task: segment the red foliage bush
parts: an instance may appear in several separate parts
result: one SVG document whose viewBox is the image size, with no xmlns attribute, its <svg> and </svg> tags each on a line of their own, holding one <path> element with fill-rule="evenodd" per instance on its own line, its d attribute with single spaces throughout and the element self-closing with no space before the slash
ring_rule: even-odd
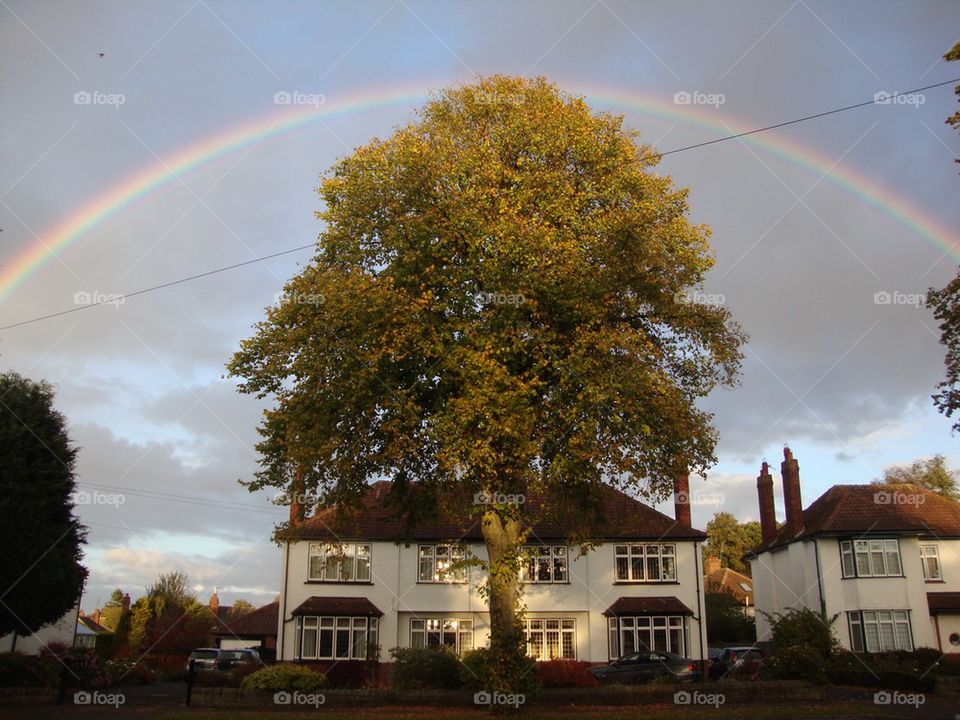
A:
<svg viewBox="0 0 960 720">
<path fill-rule="evenodd" d="M 593 687 L 599 684 L 596 679 L 589 671 L 590 663 L 566 660 L 552 660 L 537 663 L 535 672 L 537 681 L 542 687 L 549 688 Z"/>
</svg>

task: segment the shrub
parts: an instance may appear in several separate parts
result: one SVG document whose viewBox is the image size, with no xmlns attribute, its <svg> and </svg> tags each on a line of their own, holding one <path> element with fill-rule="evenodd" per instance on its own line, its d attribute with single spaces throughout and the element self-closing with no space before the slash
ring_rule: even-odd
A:
<svg viewBox="0 0 960 720">
<path fill-rule="evenodd" d="M 590 664 L 586 662 L 581 662 L 566 660 L 554 660 L 536 663 L 535 676 L 538 684 L 545 688 L 592 687 L 598 685 L 598 681 L 589 670 Z"/>
<path fill-rule="evenodd" d="M 806 644 L 794 644 L 780 651 L 766 663 L 766 673 L 774 679 L 785 680 L 805 680 L 813 682 L 822 682 L 824 678 L 824 657 L 814 646 Z"/>
<path fill-rule="evenodd" d="M 251 662 L 243 662 L 232 669 L 231 674 L 232 685 L 236 687 L 240 687 L 244 679 L 250 675 L 259 671 L 263 667 Z"/>
<path fill-rule="evenodd" d="M 245 677 L 241 683 L 241 689 L 260 690 L 271 692 L 292 692 L 297 691 L 309 693 L 325 689 L 329 684 L 325 675 L 315 672 L 306 666 L 289 664 L 280 664 L 263 668 Z"/>
<path fill-rule="evenodd" d="M 113 660 L 105 662 L 105 669 L 109 678 L 109 685 L 139 685 L 152 684 L 156 679 L 156 673 L 143 662 L 135 662 L 127 660 Z"/>
<path fill-rule="evenodd" d="M 807 608 L 795 608 L 783 613 L 765 614 L 770 623 L 774 648 L 777 653 L 797 645 L 811 646 L 823 658 L 828 658 L 836 651 L 839 645 L 833 631 L 833 626 L 839 615 L 828 617 L 823 613 L 815 612 Z"/>
<path fill-rule="evenodd" d="M 157 679 L 164 681 L 170 681 L 183 680 L 185 677 L 185 669 L 188 661 L 189 655 L 183 654 L 151 654 L 144 660 L 154 673 Z"/>
<path fill-rule="evenodd" d="M 0 687 L 57 687 L 59 680 L 59 666 L 50 658 L 44 658 L 28 655 L 18 652 L 5 652 L 0 654 Z"/>
<path fill-rule="evenodd" d="M 366 686 L 370 674 L 369 665 L 366 661 L 350 660 L 340 660 L 333 664 L 325 673 L 331 687 L 353 688 Z"/>
<path fill-rule="evenodd" d="M 461 663 L 454 651 L 445 646 L 437 646 L 426 648 L 392 648 L 390 652 L 393 662 L 391 666 L 391 678 L 394 686 L 400 689 L 432 688 L 437 689 L 453 689 L 461 686 Z"/>
<path fill-rule="evenodd" d="M 460 679 L 462 685 L 472 690 L 484 690 L 489 686 L 491 659 L 490 648 L 482 647 L 464 653 L 461 658 Z"/>
<path fill-rule="evenodd" d="M 744 607 L 733 595 L 728 589 L 722 592 L 706 592 L 704 598 L 707 620 L 708 642 L 713 643 L 726 643 L 746 641 L 751 643 L 756 636 L 755 622 L 753 618 L 746 617 L 744 613 Z"/>
</svg>

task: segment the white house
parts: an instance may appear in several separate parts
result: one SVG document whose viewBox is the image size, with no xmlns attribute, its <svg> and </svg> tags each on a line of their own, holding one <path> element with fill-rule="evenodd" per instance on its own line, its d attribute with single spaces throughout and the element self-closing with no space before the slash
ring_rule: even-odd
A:
<svg viewBox="0 0 960 720">
<path fill-rule="evenodd" d="M 832 487 L 806 509 L 802 510 L 798 462 L 787 447 L 781 469 L 787 521 L 778 530 L 774 516 L 773 481 L 765 462 L 757 482 L 763 542 L 749 554 L 754 584 L 758 641 L 770 640 L 770 626 L 764 614 L 802 607 L 839 617 L 833 629 L 843 647 L 860 653 L 933 646 L 945 653 L 960 652 L 960 504 L 931 491 L 912 485 L 840 485 Z"/>
<path fill-rule="evenodd" d="M 11 633 L 0 638 L 0 652 L 16 651 L 35 655 L 40 653 L 52 645 L 69 647 L 74 645 L 78 622 L 79 612 L 79 597 L 77 603 L 62 616 L 59 620 L 43 626 L 33 633 L 26 635 Z"/>
<path fill-rule="evenodd" d="M 389 648 L 446 644 L 461 653 L 489 642 L 489 613 L 480 591 L 484 576 L 476 566 L 451 571 L 450 566 L 465 555 L 486 559 L 477 516 L 449 522 L 422 523 L 404 531 L 406 524 L 387 503 L 392 483 L 383 481 L 372 484 L 360 512 L 327 508 L 297 523 L 298 509 L 291 507 L 292 528 L 284 543 L 277 660 L 326 663 L 349 658 L 387 661 Z M 700 545 L 706 534 L 691 527 L 686 476 L 678 479 L 678 521 L 614 489 L 604 488 L 602 503 L 611 528 L 593 549 L 581 554 L 581 546 L 568 545 L 559 526 L 534 525 L 529 545 L 530 559 L 524 575 L 525 622 L 528 653 L 536 659 L 566 658 L 599 663 L 643 647 L 672 652 L 698 660 L 706 654 Z"/>
</svg>

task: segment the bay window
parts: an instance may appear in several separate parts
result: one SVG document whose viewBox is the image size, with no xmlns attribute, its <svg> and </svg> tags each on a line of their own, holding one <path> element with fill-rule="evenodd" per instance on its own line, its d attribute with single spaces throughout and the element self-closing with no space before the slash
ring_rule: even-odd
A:
<svg viewBox="0 0 960 720">
<path fill-rule="evenodd" d="M 371 617 L 326 616 L 305 616 L 296 618 L 296 649 L 297 659 L 335 660 L 344 659 L 365 660 L 376 655 L 376 648 L 378 641 L 378 619 Z"/>
<path fill-rule="evenodd" d="M 897 650 L 913 651 L 912 634 L 908 610 L 864 610 L 847 612 L 851 644 L 851 649 L 855 652 L 881 652 Z"/>
<path fill-rule="evenodd" d="M 639 651 L 648 650 L 674 653 L 681 656 L 685 656 L 685 623 L 683 616 L 622 616 L 608 618 L 608 650 L 610 659 L 614 659 Z"/>
</svg>

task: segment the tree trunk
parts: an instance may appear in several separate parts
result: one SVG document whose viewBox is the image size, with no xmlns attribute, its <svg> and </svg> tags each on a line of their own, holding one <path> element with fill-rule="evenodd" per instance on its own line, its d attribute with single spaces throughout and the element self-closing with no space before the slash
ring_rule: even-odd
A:
<svg viewBox="0 0 960 720">
<path fill-rule="evenodd" d="M 484 513 L 482 520 L 482 532 L 489 560 L 489 592 L 488 601 L 490 612 L 491 648 L 495 657 L 516 655 L 520 646 L 517 610 L 519 602 L 518 554 L 520 550 L 521 530 L 520 520 L 515 516 L 491 508 Z"/>
</svg>

